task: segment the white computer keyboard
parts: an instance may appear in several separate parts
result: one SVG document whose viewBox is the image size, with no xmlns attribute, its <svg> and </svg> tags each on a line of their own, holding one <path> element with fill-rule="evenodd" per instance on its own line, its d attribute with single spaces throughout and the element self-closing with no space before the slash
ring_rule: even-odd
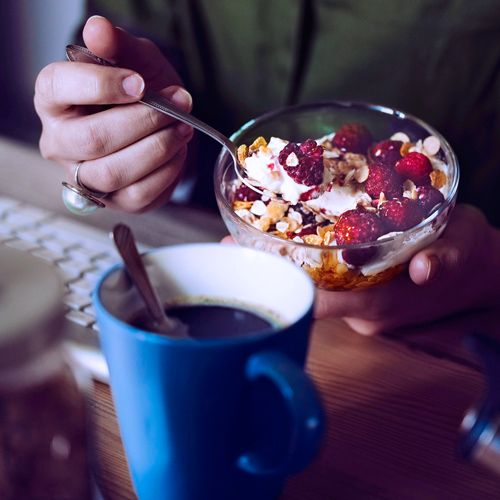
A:
<svg viewBox="0 0 500 500">
<path fill-rule="evenodd" d="M 104 270 L 117 263 L 120 259 L 109 236 L 106 232 L 93 227 L 7 197 L 0 196 L 0 243 L 27 252 L 50 263 L 60 272 L 65 283 L 65 294 L 63 298 L 65 306 L 67 346 L 75 361 L 90 369 L 95 379 L 107 381 L 108 375 L 107 366 L 99 348 L 98 329 L 92 304 L 91 295 L 96 282 Z M 138 245 L 141 251 L 148 250 L 146 245 Z"/>
</svg>

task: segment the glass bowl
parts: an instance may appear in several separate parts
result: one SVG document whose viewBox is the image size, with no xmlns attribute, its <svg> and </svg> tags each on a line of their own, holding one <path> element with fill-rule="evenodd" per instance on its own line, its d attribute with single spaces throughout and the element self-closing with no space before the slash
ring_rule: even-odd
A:
<svg viewBox="0 0 500 500">
<path fill-rule="evenodd" d="M 364 244 L 322 246 L 293 241 L 260 230 L 238 216 L 233 209 L 232 205 L 237 178 L 231 158 L 226 151 L 222 151 L 217 160 L 214 174 L 216 198 L 221 215 L 231 235 L 238 244 L 271 252 L 293 261 L 308 273 L 319 288 L 330 290 L 346 290 L 367 287 L 387 281 L 405 269 L 412 256 L 438 238 L 445 228 L 456 199 L 459 176 L 459 169 L 456 157 L 448 143 L 437 131 L 419 119 L 400 111 L 381 106 L 363 103 L 343 102 L 326 102 L 288 107 L 264 115 L 248 122 L 230 137 L 235 143 L 250 145 L 257 137 L 262 136 L 268 140 L 273 136 L 295 142 L 302 142 L 309 138 L 321 138 L 335 131 L 342 125 L 348 123 L 361 123 L 371 131 L 375 142 L 387 139 L 399 132 L 405 133 L 413 144 L 430 136 L 438 137 L 441 147 L 439 155 L 447 167 L 448 189 L 444 201 L 419 224 L 405 231 L 382 236 L 379 240 Z M 345 252 L 358 252 L 364 264 L 356 266 L 346 263 Z"/>
</svg>

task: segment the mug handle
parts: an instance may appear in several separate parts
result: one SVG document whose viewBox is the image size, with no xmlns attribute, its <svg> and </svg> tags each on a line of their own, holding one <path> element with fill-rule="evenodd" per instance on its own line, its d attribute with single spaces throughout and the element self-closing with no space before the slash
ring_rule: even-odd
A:
<svg viewBox="0 0 500 500">
<path fill-rule="evenodd" d="M 312 460 L 319 447 L 323 433 L 324 423 L 323 412 L 319 397 L 313 384 L 299 365 L 286 356 L 276 351 L 265 351 L 251 356 L 247 362 L 245 374 L 248 380 L 253 381 L 262 377 L 269 379 L 276 387 L 283 398 L 292 422 L 287 455 L 281 464 L 271 468 L 265 465 L 258 453 L 253 452 L 241 455 L 238 459 L 238 466 L 246 472 L 256 475 L 286 475 L 300 471 Z"/>
</svg>

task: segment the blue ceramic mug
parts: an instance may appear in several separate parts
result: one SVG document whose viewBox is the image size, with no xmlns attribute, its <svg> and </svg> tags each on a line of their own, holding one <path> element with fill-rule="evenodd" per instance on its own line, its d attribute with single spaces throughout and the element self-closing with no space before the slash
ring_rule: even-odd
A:
<svg viewBox="0 0 500 500">
<path fill-rule="evenodd" d="M 214 303 L 245 305 L 249 310 L 270 313 L 276 324 L 258 332 L 248 332 L 243 336 L 217 338 L 217 332 L 210 332 L 209 338 L 172 339 L 134 327 L 129 322 L 142 305 L 122 268 L 116 267 L 107 272 L 98 284 L 93 297 L 96 310 L 102 348 L 108 364 L 112 392 L 123 442 L 135 490 L 140 499 L 205 500 L 275 499 L 282 489 L 286 476 L 300 471 L 312 460 L 319 446 L 323 430 L 323 415 L 319 399 L 312 383 L 303 371 L 308 345 L 315 291 L 311 280 L 302 270 L 281 257 L 243 247 L 208 243 L 165 247 L 142 257 L 163 302 L 196 301 L 203 297 Z"/>
</svg>

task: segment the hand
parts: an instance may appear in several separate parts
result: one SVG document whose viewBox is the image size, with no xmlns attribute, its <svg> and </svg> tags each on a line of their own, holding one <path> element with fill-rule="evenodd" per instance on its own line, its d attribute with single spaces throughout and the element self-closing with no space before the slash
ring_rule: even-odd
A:
<svg viewBox="0 0 500 500">
<path fill-rule="evenodd" d="M 441 238 L 415 255 L 409 265 L 409 272 L 401 275 L 388 283 L 362 290 L 350 292 L 330 292 L 318 289 L 315 317 L 334 316 L 344 318 L 351 328 L 362 334 L 371 335 L 390 331 L 398 328 L 430 322 L 459 312 L 477 309 L 500 308 L 500 232 L 490 226 L 482 213 L 473 207 L 459 204 L 453 212 L 448 225 Z"/>
<path fill-rule="evenodd" d="M 116 68 L 76 62 L 55 62 L 42 69 L 36 81 L 34 103 L 42 124 L 40 151 L 45 158 L 57 161 L 65 168 L 69 181 L 73 182 L 75 162 L 84 161 L 79 172 L 80 181 L 91 190 L 109 193 L 104 203 L 110 207 L 132 212 L 144 211 L 163 204 L 168 198 L 178 180 L 185 161 L 188 143 L 192 136 L 192 128 L 137 102 L 143 95 L 145 86 L 160 93 L 184 111 L 190 111 L 192 103 L 189 93 L 182 88 L 179 76 L 153 43 L 146 39 L 136 38 L 99 16 L 89 18 L 84 28 L 83 36 L 86 46 L 97 55 L 116 63 Z"/>
</svg>

